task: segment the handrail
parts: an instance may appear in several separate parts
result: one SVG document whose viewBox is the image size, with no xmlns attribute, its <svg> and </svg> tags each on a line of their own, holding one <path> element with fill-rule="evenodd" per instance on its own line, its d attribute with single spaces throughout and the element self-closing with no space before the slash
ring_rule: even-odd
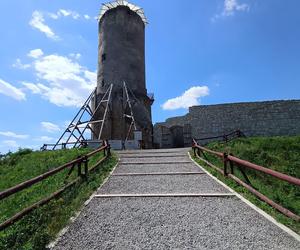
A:
<svg viewBox="0 0 300 250">
<path fill-rule="evenodd" d="M 242 166 L 256 170 L 272 176 L 277 178 L 288 182 L 292 184 L 300 186 L 300 179 L 282 173 L 274 170 L 270 169 L 264 167 L 238 158 L 233 156 L 228 155 L 228 157 L 226 154 L 226 160 L 224 156 L 225 154 L 223 153 L 211 150 L 197 144 L 197 143 L 193 138 L 193 147 L 198 148 L 202 150 L 213 154 L 223 159 L 223 161 L 231 161 Z"/>
<path fill-rule="evenodd" d="M 266 168 L 262 166 L 249 162 L 245 160 L 240 159 L 236 157 L 228 155 L 227 157 L 228 159 L 229 160 L 237 164 L 253 169 L 259 171 L 277 178 L 288 182 L 292 184 L 300 186 L 300 179 L 282 173 L 271 169 Z"/>
<path fill-rule="evenodd" d="M 51 194 L 47 197 L 42 199 L 28 207 L 24 209 L 0 224 L 0 231 L 8 227 L 28 214 L 35 209 L 41 206 L 46 204 L 53 199 L 57 197 L 66 190 L 74 185 L 81 180 L 82 175 L 81 172 L 81 164 L 84 163 L 85 172 L 83 176 L 87 177 L 88 173 L 94 170 L 103 162 L 110 156 L 110 146 L 107 141 L 103 141 L 103 146 L 89 153 L 63 165 L 39 176 L 32 179 L 19 184 L 2 192 L 1 193 L 0 200 L 5 198 L 26 188 L 68 167 L 68 166 L 72 166 L 67 176 L 69 176 L 75 165 L 78 164 L 78 177 L 57 191 Z M 88 170 L 88 158 L 101 151 L 104 151 L 104 157 L 101 159 Z"/>
<path fill-rule="evenodd" d="M 196 141 L 193 139 L 193 147 L 196 147 L 202 150 L 213 154 L 221 158 L 223 158 L 223 153 L 222 153 L 215 151 L 209 149 L 202 146 L 198 145 Z"/>
<path fill-rule="evenodd" d="M 226 153 L 222 153 L 208 149 L 202 146 L 198 145 L 196 141 L 193 138 L 193 143 L 192 148 L 194 149 L 194 153 L 196 157 L 204 162 L 211 167 L 216 170 L 223 175 L 232 179 L 240 185 L 241 185 L 253 194 L 283 214 L 289 217 L 298 222 L 300 221 L 300 216 L 299 216 L 286 208 L 275 202 L 254 188 L 251 184 L 248 178 L 244 172 L 239 166 L 243 166 L 247 168 L 253 169 L 264 173 L 298 186 L 300 186 L 300 179 L 279 172 L 274 170 L 263 167 L 258 165 L 238 158 L 231 155 L 227 155 Z M 208 161 L 203 152 L 204 151 L 213 154 L 221 158 L 223 162 L 224 166 L 223 170 L 217 167 Z M 234 175 L 233 168 L 233 162 L 237 165 L 245 178 L 247 183 L 246 183 Z M 231 173 L 227 173 L 227 165 L 228 161 L 230 163 Z M 200 155 L 201 151 L 205 158 L 204 160 Z M 198 149 L 198 152 L 196 153 L 195 149 Z"/>
<path fill-rule="evenodd" d="M 104 142 L 104 146 L 103 146 L 84 156 L 78 158 L 62 165 L 45 173 L 31 179 L 23 182 L 5 190 L 1 192 L 0 193 L 0 200 L 1 200 L 20 191 L 29 187 L 63 170 L 73 165 L 74 164 L 81 162 L 85 159 L 90 157 L 99 152 L 105 150 L 108 146 L 107 142 Z"/>
<path fill-rule="evenodd" d="M 236 137 L 241 137 L 245 135 L 239 130 L 234 130 L 236 131 L 230 132 L 231 133 L 216 136 L 208 137 L 201 138 L 195 139 L 193 140 L 199 141 L 204 140 L 208 140 L 222 138 L 225 140 L 229 139 L 227 138 L 234 135 L 238 136 Z"/>
</svg>

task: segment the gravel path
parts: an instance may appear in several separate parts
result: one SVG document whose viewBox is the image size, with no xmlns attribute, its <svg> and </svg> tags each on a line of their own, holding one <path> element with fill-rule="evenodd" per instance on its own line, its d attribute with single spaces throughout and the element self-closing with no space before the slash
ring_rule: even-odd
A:
<svg viewBox="0 0 300 250">
<path fill-rule="evenodd" d="M 149 176 L 112 176 L 99 191 L 99 193 L 104 194 L 118 194 L 123 193 L 130 194 L 141 193 L 139 194 L 156 193 L 221 193 L 229 193 L 229 191 L 206 175 L 200 174 L 198 175 L 175 175 L 171 176 L 167 175 Z"/>
<path fill-rule="evenodd" d="M 69 228 L 68 233 L 63 236 L 55 249 L 155 249 L 279 249 L 286 249 L 290 250 L 299 249 L 300 245 L 287 234 L 236 198 L 203 198 L 106 198 L 102 199 L 94 198 L 75 222 Z"/>
<path fill-rule="evenodd" d="M 227 194 L 231 192 L 225 188 L 192 163 L 187 156 L 187 149 L 174 149 L 170 150 L 162 149 L 161 150 L 123 151 L 120 155 L 122 163 L 116 168 L 113 174 L 144 173 L 141 175 L 111 176 L 105 184 L 98 190 L 98 194 L 107 194 L 106 198 L 95 196 L 71 225 L 64 235 L 58 239 L 53 249 L 169 249 L 283 249 L 300 249 L 300 242 L 239 199 L 235 196 L 213 197 L 189 197 L 188 194 L 215 193 Z M 143 194 L 174 194 L 176 193 L 187 194 L 187 197 L 144 197 Z M 113 197 L 109 194 L 132 195 L 139 193 L 140 197 Z M 178 174 L 167 175 L 174 172 L 193 173 L 199 171 L 200 174 Z M 165 173 L 158 175 L 148 175 L 156 172 Z"/>
<path fill-rule="evenodd" d="M 147 166 L 142 165 L 138 164 L 124 165 L 120 164 L 115 170 L 114 173 L 120 174 L 123 173 L 145 173 L 166 172 L 170 173 L 175 172 L 204 172 L 199 168 L 194 165 L 196 164 L 190 163 L 186 163 L 188 164 L 179 164 L 181 165 L 175 164 L 147 164 Z"/>
</svg>

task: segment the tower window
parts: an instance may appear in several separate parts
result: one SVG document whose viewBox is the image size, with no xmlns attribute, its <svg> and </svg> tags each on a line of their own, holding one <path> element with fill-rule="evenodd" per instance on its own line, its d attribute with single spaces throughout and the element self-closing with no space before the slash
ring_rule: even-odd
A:
<svg viewBox="0 0 300 250">
<path fill-rule="evenodd" d="M 106 59 L 106 54 L 102 54 L 102 61 L 103 63 Z"/>
</svg>

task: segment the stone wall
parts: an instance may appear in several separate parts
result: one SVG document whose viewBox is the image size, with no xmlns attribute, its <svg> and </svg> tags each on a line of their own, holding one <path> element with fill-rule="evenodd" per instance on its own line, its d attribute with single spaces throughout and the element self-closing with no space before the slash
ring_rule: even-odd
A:
<svg viewBox="0 0 300 250">
<path fill-rule="evenodd" d="M 252 102 L 209 105 L 194 106 L 189 108 L 189 113 L 184 116 L 170 118 L 165 121 L 167 122 L 157 123 L 154 127 L 154 142 L 161 147 L 166 147 L 161 141 L 159 133 L 159 127 L 171 128 L 173 126 L 183 126 L 187 124 L 191 125 L 191 138 L 201 138 L 215 136 L 225 134 L 236 130 L 240 130 L 247 136 L 276 136 L 285 135 L 289 136 L 294 135 L 300 135 L 300 100 L 280 100 L 278 101 Z"/>
</svg>

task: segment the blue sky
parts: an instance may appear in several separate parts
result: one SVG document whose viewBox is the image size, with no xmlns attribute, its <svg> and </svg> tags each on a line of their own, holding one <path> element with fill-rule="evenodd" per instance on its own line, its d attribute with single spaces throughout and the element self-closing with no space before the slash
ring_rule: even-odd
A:
<svg viewBox="0 0 300 250">
<path fill-rule="evenodd" d="M 131 2 L 143 7 L 149 22 L 146 29 L 146 76 L 148 92 L 154 92 L 156 101 L 153 106 L 153 122 L 163 121 L 168 117 L 186 114 L 188 105 L 283 99 L 300 99 L 300 17 L 299 12 L 300 4 L 298 0 L 173 0 L 135 0 Z M 66 125 L 73 117 L 81 104 L 96 84 L 98 29 L 96 17 L 99 12 L 102 3 L 107 1 L 93 0 L 86 1 L 80 0 L 0 0 L 0 27 L 1 31 L 0 50 L 0 152 L 15 150 L 19 147 L 30 147 L 37 148 L 44 143 L 53 142 L 59 137 Z"/>
</svg>

